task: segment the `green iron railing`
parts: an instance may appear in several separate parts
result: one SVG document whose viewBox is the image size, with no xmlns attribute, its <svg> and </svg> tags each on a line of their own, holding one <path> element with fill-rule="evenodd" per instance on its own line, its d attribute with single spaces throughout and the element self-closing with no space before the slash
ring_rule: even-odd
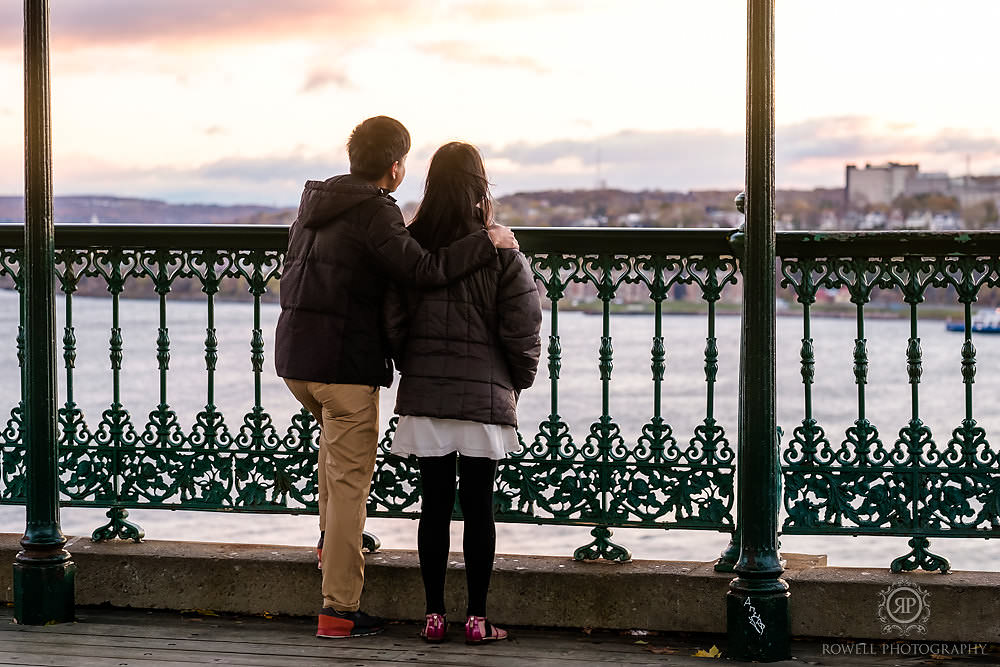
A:
<svg viewBox="0 0 1000 667">
<path fill-rule="evenodd" d="M 288 229 L 277 227 L 180 227 L 61 225 L 56 236 L 57 275 L 65 300 L 63 347 L 65 402 L 59 410 L 61 488 L 65 505 L 109 507 L 109 522 L 94 533 L 94 539 L 142 538 L 141 530 L 126 520 L 128 507 L 312 514 L 316 509 L 315 465 L 317 428 L 306 411 L 292 416 L 288 430 L 279 431 L 261 400 L 266 361 L 261 320 L 261 302 L 278 277 Z M 718 351 L 715 329 L 716 305 L 739 275 L 729 230 L 522 229 L 517 232 L 550 309 L 547 353 L 550 411 L 532 435 L 522 430 L 522 450 L 501 463 L 496 501 L 499 521 L 592 526 L 592 542 L 576 550 L 577 559 L 628 560 L 629 550 L 610 541 L 612 527 L 683 528 L 733 532 L 735 453 L 726 428 L 714 417 Z M 938 447 L 919 413 L 921 356 L 917 312 L 928 287 L 950 287 L 969 318 L 980 289 L 1000 286 L 1000 233 L 965 234 L 872 232 L 826 234 L 780 233 L 777 248 L 782 285 L 792 289 L 803 308 L 801 354 L 804 416 L 782 447 L 786 534 L 906 535 L 913 551 L 893 561 L 893 569 L 948 569 L 947 560 L 928 552 L 929 537 L 996 537 L 1000 531 L 1000 458 L 973 417 L 972 387 L 976 360 L 970 332 L 965 335 L 960 355 L 966 390 L 966 413 L 943 448 Z M 814 416 L 812 388 L 815 372 L 810 309 L 820 288 L 847 288 L 856 307 L 855 375 L 858 389 L 858 417 L 840 440 L 829 438 Z M 910 310 L 911 333 L 905 353 L 912 392 L 912 417 L 888 447 L 865 411 L 866 368 L 865 309 L 875 289 L 898 290 Z M 704 358 L 705 414 L 691 434 L 675 435 L 661 397 L 666 365 L 662 305 L 677 284 L 693 286 L 707 306 Z M 649 356 L 649 417 L 637 438 L 627 442 L 614 418 L 610 397 L 614 355 L 610 324 L 613 303 L 623 284 L 641 285 L 652 303 L 654 323 Z M 595 342 L 595 379 L 602 384 L 601 408 L 586 434 L 573 434 L 560 411 L 560 304 L 574 282 L 592 286 L 602 313 L 602 336 Z M 176 282 L 192 280 L 201 287 L 207 311 L 204 345 L 205 405 L 190 425 L 183 424 L 170 405 L 170 323 L 167 316 L 168 297 Z M 223 280 L 240 279 L 252 300 L 253 324 L 248 339 L 255 402 L 235 426 L 216 406 L 215 376 L 219 350 L 214 305 Z M 75 337 L 72 296 L 83 279 L 99 280 L 110 294 L 109 351 L 111 400 L 99 418 L 85 416 L 74 399 Z M 159 304 L 158 328 L 147 344 L 158 365 L 159 401 L 141 421 L 126 411 L 121 400 L 123 340 L 119 308 L 127 280 L 151 283 Z M 395 420 L 384 438 L 369 502 L 370 516 L 415 517 L 419 511 L 418 471 L 405 459 L 385 455 Z M 24 502 L 24 451 L 21 406 L 14 406 L 0 435 L 2 503 Z M 20 290 L 22 226 L 0 224 L 0 275 Z"/>
<path fill-rule="evenodd" d="M 974 417 L 973 388 L 976 372 L 971 309 L 983 289 L 1000 287 L 1000 232 L 879 232 L 830 234 L 780 233 L 778 243 L 783 285 L 792 288 L 804 311 L 800 358 L 804 393 L 804 416 L 782 454 L 784 477 L 784 505 L 787 515 L 781 530 L 787 534 L 897 535 L 909 537 L 910 552 L 892 561 L 892 571 L 917 569 L 949 571 L 949 561 L 929 551 L 929 537 L 995 537 L 1000 534 L 1000 455 Z M 853 368 L 857 390 L 857 417 L 839 442 L 829 437 L 813 415 L 814 360 L 810 310 L 819 288 L 847 289 L 856 310 L 857 333 L 854 343 Z M 964 309 L 964 338 L 956 355 L 964 383 L 964 416 L 956 416 L 954 429 L 941 447 L 919 415 L 923 352 L 920 344 L 918 311 L 930 288 L 945 288 Z M 909 309 L 909 335 L 905 350 L 906 378 L 911 387 L 910 418 L 894 438 L 885 440 L 865 408 L 869 361 L 865 328 L 865 308 L 876 289 L 896 291 Z"/>
<path fill-rule="evenodd" d="M 289 430 L 279 433 L 261 400 L 265 353 L 260 321 L 262 296 L 278 277 L 288 229 L 263 227 L 225 228 L 63 225 L 58 228 L 56 258 L 65 311 L 63 345 L 65 404 L 59 409 L 62 495 L 66 505 L 110 507 L 108 524 L 95 531 L 94 539 L 142 538 L 141 530 L 126 520 L 128 507 L 267 512 L 315 512 L 317 496 L 314 475 L 318 429 L 306 411 L 293 416 Z M 591 525 L 594 541 L 576 551 L 576 558 L 629 559 L 630 551 L 611 542 L 611 526 L 677 527 L 732 531 L 734 452 L 713 412 L 718 356 L 715 335 L 715 306 L 727 284 L 735 283 L 736 266 L 723 231 L 577 230 L 524 229 L 517 232 L 551 308 L 547 366 L 550 375 L 551 411 L 536 433 L 523 439 L 524 448 L 501 464 L 496 497 L 499 521 Z M 705 350 L 706 416 L 687 442 L 678 442 L 665 418 L 660 395 L 665 363 L 661 305 L 674 283 L 696 285 L 709 308 Z M 614 360 L 610 324 L 611 303 L 622 283 L 642 283 L 655 305 L 656 330 L 651 345 L 651 416 L 637 442 L 626 443 L 611 413 L 609 395 Z M 559 303 L 572 283 L 592 284 L 603 309 L 603 335 L 596 343 L 603 407 L 587 434 L 574 438 L 559 409 L 560 342 Z M 254 404 L 234 428 L 216 407 L 215 380 L 218 351 L 214 303 L 223 279 L 242 279 L 253 301 L 253 327 L 249 335 Z M 181 424 L 169 401 L 170 343 L 167 304 L 174 283 L 194 279 L 206 296 L 207 320 L 204 343 L 205 405 L 189 427 Z M 111 402 L 98 420 L 86 418 L 74 397 L 75 335 L 72 297 L 82 279 L 99 279 L 110 294 L 109 358 L 111 371 Z M 159 303 L 158 331 L 148 347 L 158 362 L 159 401 L 141 422 L 125 410 L 120 396 L 124 336 L 119 316 L 125 283 L 132 278 L 151 282 Z M 405 459 L 383 455 L 392 434 L 393 420 L 383 443 L 369 503 L 370 516 L 413 517 L 418 513 L 419 488 L 417 468 Z M 0 502 L 23 503 L 24 465 L 20 407 L 15 407 L 1 436 L 3 493 Z M 0 227 L 0 273 L 20 288 L 19 225 Z"/>
</svg>

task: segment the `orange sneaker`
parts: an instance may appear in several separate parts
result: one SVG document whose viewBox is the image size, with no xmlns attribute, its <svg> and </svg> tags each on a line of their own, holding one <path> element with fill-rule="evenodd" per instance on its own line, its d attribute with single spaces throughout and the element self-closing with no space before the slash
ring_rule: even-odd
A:
<svg viewBox="0 0 1000 667">
<path fill-rule="evenodd" d="M 385 623 L 383 619 L 371 616 L 361 611 L 341 612 L 329 607 L 324 607 L 318 616 L 317 637 L 326 638 L 336 638 L 359 637 L 377 634 L 383 631 Z"/>
</svg>

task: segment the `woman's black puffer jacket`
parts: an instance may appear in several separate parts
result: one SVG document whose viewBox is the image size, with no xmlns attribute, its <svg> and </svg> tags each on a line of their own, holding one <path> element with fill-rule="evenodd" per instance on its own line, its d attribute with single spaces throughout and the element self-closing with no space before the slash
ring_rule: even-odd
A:
<svg viewBox="0 0 1000 667">
<path fill-rule="evenodd" d="M 541 350 L 540 338 L 541 312 L 539 296 L 526 258 L 518 250 L 500 249 L 496 260 L 446 287 L 421 292 L 397 286 L 389 291 L 385 306 L 385 322 L 388 341 L 401 376 L 397 393 L 396 414 L 426 416 L 517 426 L 516 407 L 520 391 L 531 386 L 535 378 Z"/>
</svg>

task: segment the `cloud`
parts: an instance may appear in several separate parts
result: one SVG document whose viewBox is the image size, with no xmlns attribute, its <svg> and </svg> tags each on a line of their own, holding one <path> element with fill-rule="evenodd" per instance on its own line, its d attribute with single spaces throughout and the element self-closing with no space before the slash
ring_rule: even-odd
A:
<svg viewBox="0 0 1000 667">
<path fill-rule="evenodd" d="M 346 158 L 339 155 L 286 154 L 256 157 L 233 156 L 189 168 L 173 166 L 151 166 L 139 167 L 112 163 L 97 157 L 84 155 L 64 156 L 54 162 L 56 195 L 86 194 L 103 194 L 163 199 L 175 203 L 210 203 L 231 204 L 244 203 L 289 206 L 296 205 L 304 182 L 310 179 L 322 180 L 347 171 Z M 9 173 L 0 172 L 0 193 L 16 193 L 24 189 L 20 171 L 14 169 Z"/>
<path fill-rule="evenodd" d="M 517 142 L 498 149 L 488 149 L 492 156 L 507 159 L 522 165 L 535 166 L 554 162 L 561 159 L 574 158 L 584 162 L 595 162 L 599 151 L 602 160 L 610 162 L 645 164 L 673 160 L 680 161 L 698 151 L 721 157 L 742 150 L 742 139 L 739 135 L 713 130 L 691 130 L 645 131 L 625 130 L 591 140 L 565 139 L 537 143 Z"/>
<path fill-rule="evenodd" d="M 848 161 L 863 160 L 867 156 L 878 157 L 891 154 L 918 154 L 991 153 L 1000 152 L 1000 136 L 976 133 L 970 130 L 946 129 L 930 135 L 920 134 L 912 125 L 877 121 L 863 116 L 838 117 L 814 119 L 778 128 L 776 139 L 777 149 L 782 158 L 792 161 L 821 158 L 840 158 Z"/>
<path fill-rule="evenodd" d="M 696 187 L 730 186 L 742 180 L 743 164 L 743 139 L 740 135 L 712 130 L 672 130 L 668 131 L 624 131 L 587 140 L 565 139 L 537 143 L 519 142 L 499 148 L 485 147 L 484 152 L 499 192 L 507 190 L 541 189 L 547 187 L 545 174 L 549 172 L 562 187 L 592 187 L 601 179 L 613 187 L 631 189 L 655 188 L 668 189 L 685 189 Z M 500 162 L 492 169 L 494 161 Z"/>
<path fill-rule="evenodd" d="M 578 5 L 568 0 L 467 0 L 444 4 L 414 0 L 251 0 L 60 0 L 51 4 L 51 42 L 55 49 L 149 43 L 163 46 L 207 42 L 217 43 L 298 39 L 306 35 L 338 40 L 363 38 L 368 35 L 400 32 L 413 25 L 432 25 L 443 20 L 459 20 L 472 25 L 502 21 L 514 21 L 582 11 Z M 23 22 L 21 1 L 5 0 L 0 3 L 0 49 L 20 49 Z"/>
<path fill-rule="evenodd" d="M 738 188 L 744 179 L 744 138 L 742 133 L 707 129 L 654 131 L 623 131 L 588 139 L 566 139 L 481 146 L 496 194 L 555 188 L 593 188 L 599 178 L 616 188 L 672 190 Z M 303 145 L 283 154 L 256 156 L 231 155 L 202 165 L 184 166 L 137 167 L 110 163 L 90 156 L 56 156 L 56 180 L 59 194 L 95 192 L 132 196 L 158 197 L 173 201 L 294 205 L 305 179 L 323 179 L 348 170 L 342 147 L 316 154 Z M 864 117 L 830 117 L 781 126 L 777 130 L 776 180 L 778 187 L 842 186 L 845 162 L 918 161 L 924 171 L 947 170 L 957 173 L 964 169 L 965 155 L 972 154 L 977 173 L 1000 169 L 1000 136 L 953 129 L 921 135 L 914 128 L 894 126 Z M 397 196 L 401 202 L 419 199 L 428 160 L 438 144 L 415 147 L 409 159 L 408 176 Z M 0 173 L 0 191 L 17 192 L 20 188 L 20 164 L 10 161 L 10 169 Z"/>
<path fill-rule="evenodd" d="M 342 157 L 337 158 L 322 156 L 307 157 L 296 155 L 253 157 L 231 157 L 218 160 L 188 171 L 180 171 L 176 173 L 188 173 L 197 178 L 215 181 L 250 182 L 256 183 L 293 182 L 301 183 L 308 179 L 321 179 L 346 171 L 346 164 Z"/>
<path fill-rule="evenodd" d="M 466 2 L 452 9 L 454 15 L 481 23 L 493 23 L 501 21 L 515 21 L 527 19 L 536 19 L 555 14 L 576 13 L 600 6 L 600 2 L 581 3 L 576 0 L 508 0 L 504 1 L 490 0 Z M 604 6 L 613 6 L 617 0 L 605 0 Z"/>
<path fill-rule="evenodd" d="M 531 57 L 522 55 L 501 54 L 483 51 L 481 47 L 471 42 L 453 40 L 427 43 L 423 44 L 418 47 L 421 52 L 439 57 L 445 60 L 462 64 L 495 67 L 509 67 L 527 70 L 542 74 L 550 72 L 548 67 Z"/>
<path fill-rule="evenodd" d="M 313 70 L 309 73 L 301 89 L 302 93 L 314 92 L 331 85 L 344 89 L 349 88 L 355 88 L 347 74 L 343 71 L 327 67 L 321 67 Z"/>
<path fill-rule="evenodd" d="M 1000 153 L 1000 137 L 974 134 L 964 130 L 945 129 L 927 141 L 924 146 L 927 151 L 943 153 Z"/>
<path fill-rule="evenodd" d="M 655 188 L 684 190 L 695 188 L 735 187 L 744 180 L 745 141 L 742 133 L 707 129 L 644 131 L 627 130 L 590 139 L 559 139 L 541 142 L 517 142 L 503 146 L 482 148 L 499 190 L 543 188 L 550 178 L 566 187 L 592 187 L 600 177 L 612 186 L 630 189 Z M 776 177 L 781 187 L 839 186 L 843 184 L 843 169 L 846 162 L 884 161 L 890 159 L 924 161 L 925 170 L 955 168 L 969 154 L 976 156 L 978 165 L 995 165 L 1000 158 L 1000 136 L 950 128 L 930 135 L 918 134 L 914 127 L 879 122 L 867 117 L 818 118 L 776 128 Z"/>
<path fill-rule="evenodd" d="M 365 34 L 410 22 L 418 16 L 421 3 L 416 0 L 405 0 L 389 3 L 376 0 L 331 1 L 327 0 L 241 0 L 237 3 L 218 0 L 61 0 L 51 6 L 52 43 L 55 48 L 117 45 L 134 43 L 165 42 L 185 43 L 207 39 L 220 42 L 241 42 L 249 39 L 272 40 L 309 34 L 348 35 Z M 22 21 L 21 3 L 7 1 L 0 6 L 0 44 L 20 44 Z"/>
<path fill-rule="evenodd" d="M 919 135 L 913 127 L 878 122 L 870 118 L 853 116 L 815 119 L 778 127 L 776 131 L 776 149 L 779 160 L 789 162 L 827 158 L 862 160 L 867 156 L 877 157 L 891 153 L 908 154 L 991 153 L 1000 152 L 1000 135 L 978 134 L 968 130 L 947 129 L 931 135 Z M 539 143 L 516 143 L 492 150 L 491 154 L 528 165 L 544 164 L 568 157 L 591 161 L 600 149 L 605 160 L 638 163 L 658 162 L 665 159 L 681 161 L 706 156 L 714 158 L 734 155 L 737 151 L 742 152 L 744 139 L 743 134 L 707 129 L 657 131 L 624 131 L 590 140 L 556 140 Z"/>
</svg>

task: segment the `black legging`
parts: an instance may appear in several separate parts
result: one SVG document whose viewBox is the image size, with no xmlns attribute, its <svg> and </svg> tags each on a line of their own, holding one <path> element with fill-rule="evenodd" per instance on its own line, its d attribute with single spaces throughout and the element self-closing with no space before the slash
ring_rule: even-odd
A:
<svg viewBox="0 0 1000 667">
<path fill-rule="evenodd" d="M 497 463 L 494 459 L 460 456 L 453 453 L 439 457 L 418 457 L 422 483 L 422 501 L 418 532 L 418 552 L 426 599 L 426 613 L 445 614 L 444 588 L 450 545 L 450 523 L 455 503 L 456 483 L 456 458 L 459 483 L 458 496 L 464 522 L 464 536 L 463 545 L 468 593 L 467 615 L 486 616 L 486 604 L 494 557 L 496 536 L 493 512 L 493 491 Z"/>
</svg>

